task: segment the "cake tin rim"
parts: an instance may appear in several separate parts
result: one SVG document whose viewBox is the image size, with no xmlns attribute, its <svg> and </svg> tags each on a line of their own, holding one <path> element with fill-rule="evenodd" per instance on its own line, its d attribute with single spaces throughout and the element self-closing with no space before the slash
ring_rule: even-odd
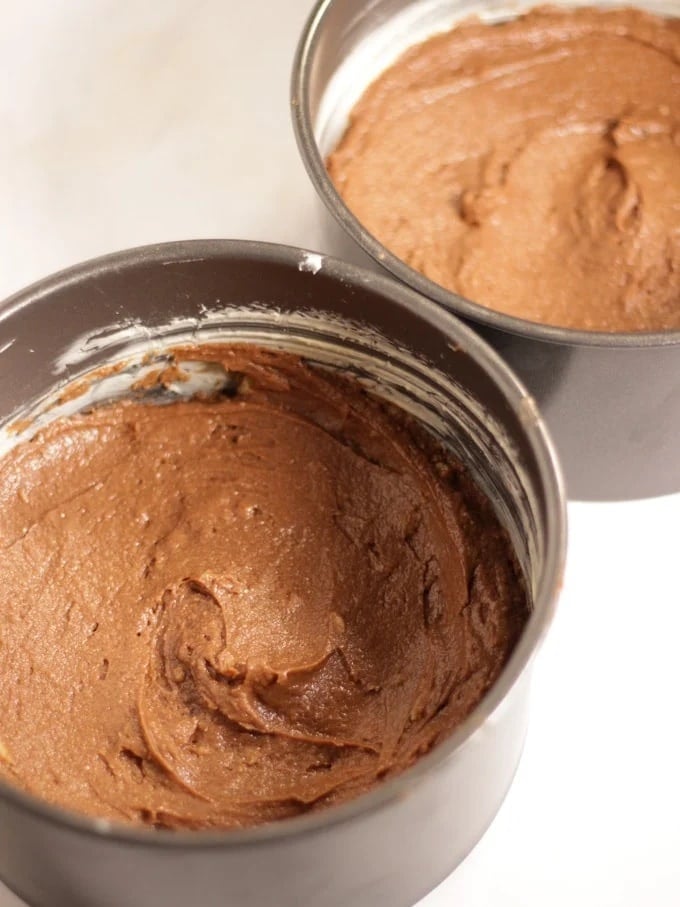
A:
<svg viewBox="0 0 680 907">
<path fill-rule="evenodd" d="M 376 263 L 390 272 L 392 276 L 459 317 L 480 323 L 486 327 L 532 340 L 569 346 L 601 347 L 609 349 L 654 348 L 680 345 L 680 328 L 663 331 L 613 332 L 578 329 L 546 324 L 507 314 L 483 305 L 445 288 L 413 268 L 393 253 L 368 231 L 346 204 L 329 175 L 316 139 L 312 120 L 309 89 L 311 72 L 325 19 L 331 8 L 338 5 L 338 0 L 316 0 L 304 26 L 296 48 L 291 75 L 290 102 L 293 129 L 303 163 L 317 193 L 329 211 L 348 236 L 358 244 Z"/>
<path fill-rule="evenodd" d="M 526 439 L 537 461 L 539 486 L 546 502 L 545 555 L 534 601 L 535 619 L 529 621 L 498 679 L 464 722 L 411 767 L 355 799 L 308 814 L 242 829 L 204 830 L 164 832 L 77 813 L 49 803 L 0 779 L 0 797 L 43 819 L 78 834 L 92 835 L 132 845 L 193 850 L 249 846 L 320 832 L 333 825 L 357 819 L 415 791 L 420 781 L 463 747 L 499 707 L 528 666 L 553 619 L 563 580 L 567 538 L 566 492 L 555 449 L 542 417 L 536 412 L 533 399 L 497 353 L 467 325 L 429 299 L 389 277 L 321 253 L 313 253 L 298 247 L 257 241 L 220 239 L 180 241 L 137 247 L 90 259 L 34 283 L 0 303 L 0 325 L 27 306 L 49 302 L 55 293 L 71 285 L 85 285 L 98 274 L 120 271 L 144 264 L 161 266 L 213 259 L 230 260 L 244 258 L 298 269 L 309 255 L 321 255 L 323 273 L 344 285 L 368 286 L 396 306 L 418 315 L 448 336 L 487 372 L 521 421 Z M 529 406 L 533 418 L 522 418 L 523 408 Z"/>
</svg>

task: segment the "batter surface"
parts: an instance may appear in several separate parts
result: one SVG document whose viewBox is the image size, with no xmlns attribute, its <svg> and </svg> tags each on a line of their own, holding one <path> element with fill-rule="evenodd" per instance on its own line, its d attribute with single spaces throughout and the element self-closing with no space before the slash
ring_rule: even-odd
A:
<svg viewBox="0 0 680 907">
<path fill-rule="evenodd" d="M 628 9 L 608 10 L 539 8 L 513 21 L 492 25 L 469 22 L 411 49 L 370 87 L 353 112 L 347 133 L 327 163 L 330 175 L 351 211 L 388 249 L 429 278 L 470 299 L 501 312 L 554 325 L 604 331 L 642 331 L 680 328 L 680 22 Z"/>
<path fill-rule="evenodd" d="M 165 827 L 233 827 L 265 822 L 349 799 L 411 764 L 465 719 L 498 675 L 527 619 L 527 602 L 508 539 L 466 474 L 404 416 L 382 406 L 353 382 L 309 367 L 293 356 L 254 348 L 223 347 L 194 350 L 190 358 L 221 361 L 232 377 L 226 394 L 164 405 L 122 401 L 53 424 L 0 460 L 2 579 L 0 586 L 0 776 L 54 803 L 93 815 Z"/>
</svg>

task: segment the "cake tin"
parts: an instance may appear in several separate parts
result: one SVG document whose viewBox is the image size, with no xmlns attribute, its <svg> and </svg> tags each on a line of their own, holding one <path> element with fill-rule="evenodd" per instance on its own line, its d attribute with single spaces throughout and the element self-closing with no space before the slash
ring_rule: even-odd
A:
<svg viewBox="0 0 680 907">
<path fill-rule="evenodd" d="M 63 389 L 94 370 L 100 377 L 92 385 L 100 400 L 127 394 L 144 369 L 164 360 L 172 346 L 214 341 L 253 343 L 289 350 L 325 367 L 350 372 L 374 392 L 409 411 L 455 451 L 491 499 L 514 544 L 531 595 L 532 612 L 522 636 L 496 684 L 462 726 L 406 772 L 347 804 L 257 828 L 219 832 L 164 832 L 82 817 L 52 806 L 0 781 L 0 878 L 33 907 L 215 907 L 346 907 L 409 907 L 444 878 L 473 847 L 499 808 L 518 764 L 525 734 L 531 662 L 551 619 L 561 586 L 566 535 L 564 494 L 551 443 L 533 401 L 499 357 L 477 335 L 449 313 L 386 276 L 299 249 L 248 242 L 202 241 L 147 247 L 87 262 L 28 288 L 0 306 L 0 443 L 6 447 L 63 411 L 93 404 L 91 393 L 65 393 Z"/>
<path fill-rule="evenodd" d="M 473 14 L 491 22 L 514 16 L 537 3 L 460 0 L 320 0 L 312 12 L 301 37 L 293 67 L 291 99 L 293 123 L 302 158 L 317 191 L 329 212 L 325 242 L 328 249 L 357 261 L 376 263 L 412 288 L 468 321 L 496 348 L 517 373 L 537 401 L 554 438 L 563 466 L 570 498 L 594 500 L 628 499 L 680 491 L 680 330 L 652 333 L 602 333 L 549 326 L 496 312 L 441 287 L 400 260 L 367 231 L 347 207 L 328 176 L 324 162 L 344 133 L 350 112 L 369 84 L 409 47 Z M 657 0 L 633 5 L 669 16 L 678 14 L 677 0 Z M 620 6 L 618 2 L 580 3 L 580 5 Z M 556 3 L 562 7 L 579 3 Z"/>
</svg>

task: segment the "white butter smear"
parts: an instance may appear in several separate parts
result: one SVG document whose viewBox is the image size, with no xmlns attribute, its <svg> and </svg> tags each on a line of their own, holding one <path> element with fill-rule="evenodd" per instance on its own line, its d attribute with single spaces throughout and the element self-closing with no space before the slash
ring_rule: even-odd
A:
<svg viewBox="0 0 680 907">
<path fill-rule="evenodd" d="M 320 272 L 323 266 L 323 256 L 316 253 L 310 253 L 304 252 L 298 264 L 298 270 L 302 272 L 307 272 L 315 275 Z"/>
</svg>

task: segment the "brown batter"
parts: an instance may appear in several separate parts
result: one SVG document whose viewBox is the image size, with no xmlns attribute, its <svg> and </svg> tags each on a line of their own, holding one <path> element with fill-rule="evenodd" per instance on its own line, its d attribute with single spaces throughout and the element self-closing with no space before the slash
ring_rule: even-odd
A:
<svg viewBox="0 0 680 907">
<path fill-rule="evenodd" d="M 234 395 L 157 405 L 123 401 L 57 422 L 0 460 L 2 583 L 0 587 L 0 775 L 48 800 L 88 814 L 166 827 L 227 827 L 256 824 L 349 799 L 411 764 L 466 717 L 501 671 L 527 617 L 527 603 L 507 538 L 468 477 L 405 417 L 387 409 L 350 381 L 313 369 L 292 356 L 252 348 L 220 347 L 192 351 L 191 357 L 219 360 L 241 381 Z"/>
<path fill-rule="evenodd" d="M 543 8 L 510 22 L 491 26 L 469 22 L 411 49 L 370 87 L 354 110 L 346 135 L 328 161 L 328 171 L 352 212 L 388 249 L 429 278 L 470 299 L 509 314 L 554 325 L 606 331 L 636 331 L 680 328 L 680 19 L 665 19 L 629 9 L 604 11 Z"/>
</svg>

